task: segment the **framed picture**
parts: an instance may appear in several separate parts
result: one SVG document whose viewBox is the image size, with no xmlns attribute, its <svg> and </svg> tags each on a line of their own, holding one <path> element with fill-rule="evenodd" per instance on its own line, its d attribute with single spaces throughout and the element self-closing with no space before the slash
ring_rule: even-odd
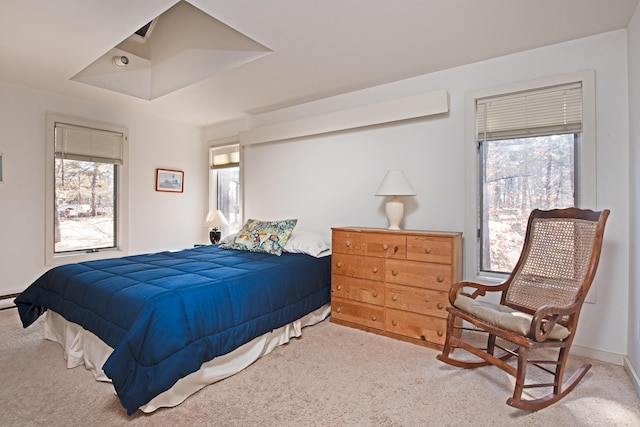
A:
<svg viewBox="0 0 640 427">
<path fill-rule="evenodd" d="M 162 169 L 158 168 L 156 171 L 156 191 L 171 192 L 183 192 L 184 176 L 184 172 L 178 170 Z"/>
</svg>

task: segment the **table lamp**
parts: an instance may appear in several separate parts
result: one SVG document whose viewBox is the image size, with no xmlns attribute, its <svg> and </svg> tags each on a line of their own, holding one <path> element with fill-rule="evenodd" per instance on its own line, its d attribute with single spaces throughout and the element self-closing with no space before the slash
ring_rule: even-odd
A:
<svg viewBox="0 0 640 427">
<path fill-rule="evenodd" d="M 220 210 L 211 210 L 207 215 L 205 222 L 205 226 L 210 227 L 210 240 L 212 244 L 216 244 L 220 241 L 221 237 L 221 227 L 227 226 L 229 225 L 226 219 Z"/>
<path fill-rule="evenodd" d="M 397 196 L 415 196 L 416 194 L 406 177 L 403 171 L 399 170 L 390 170 L 386 174 L 375 195 L 378 196 L 392 196 L 391 200 L 386 203 L 385 210 L 389 225 L 388 230 L 400 230 L 399 225 L 403 218 L 404 212 L 404 206 Z"/>
</svg>

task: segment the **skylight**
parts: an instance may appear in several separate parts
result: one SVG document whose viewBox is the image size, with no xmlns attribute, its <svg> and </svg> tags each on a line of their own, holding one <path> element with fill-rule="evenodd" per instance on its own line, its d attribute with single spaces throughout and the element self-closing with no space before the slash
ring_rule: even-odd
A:
<svg viewBox="0 0 640 427">
<path fill-rule="evenodd" d="M 141 28 L 135 32 L 135 34 L 143 38 L 145 38 L 150 29 L 152 24 L 155 21 L 151 21 Z"/>
<path fill-rule="evenodd" d="M 235 68 L 269 54 L 271 50 L 239 32 L 185 1 L 180 1 L 160 15 L 136 31 L 72 78 L 72 80 L 148 100 L 152 100 L 214 76 L 229 69 Z"/>
</svg>

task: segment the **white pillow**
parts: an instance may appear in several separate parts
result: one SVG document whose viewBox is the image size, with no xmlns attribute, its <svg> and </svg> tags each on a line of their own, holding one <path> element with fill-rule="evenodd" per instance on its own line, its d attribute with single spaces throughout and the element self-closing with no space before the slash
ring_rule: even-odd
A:
<svg viewBox="0 0 640 427">
<path fill-rule="evenodd" d="M 284 252 L 295 253 L 303 253 L 317 258 L 329 255 L 331 254 L 331 238 L 320 233 L 307 231 L 294 230 L 285 245 L 283 249 Z"/>
<path fill-rule="evenodd" d="M 237 233 L 233 233 L 220 238 L 222 239 L 218 242 L 221 243 L 229 243 L 234 241 L 236 237 Z"/>
</svg>

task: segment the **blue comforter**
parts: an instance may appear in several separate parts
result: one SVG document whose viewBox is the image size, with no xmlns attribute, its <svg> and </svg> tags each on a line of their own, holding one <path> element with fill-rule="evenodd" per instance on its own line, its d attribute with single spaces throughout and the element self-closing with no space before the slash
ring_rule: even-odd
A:
<svg viewBox="0 0 640 427">
<path fill-rule="evenodd" d="M 55 267 L 44 274 L 15 299 L 24 328 L 28 326 L 49 308 L 93 333 L 114 349 L 102 369 L 112 381 L 121 403 L 130 415 L 159 394 L 167 390 L 179 379 L 199 369 L 202 363 L 229 352 L 258 336 L 291 322 L 330 302 L 330 257 L 316 258 L 302 254 L 285 253 L 281 256 L 221 249 L 216 246 L 204 246 L 193 249 L 86 262 Z"/>
</svg>

